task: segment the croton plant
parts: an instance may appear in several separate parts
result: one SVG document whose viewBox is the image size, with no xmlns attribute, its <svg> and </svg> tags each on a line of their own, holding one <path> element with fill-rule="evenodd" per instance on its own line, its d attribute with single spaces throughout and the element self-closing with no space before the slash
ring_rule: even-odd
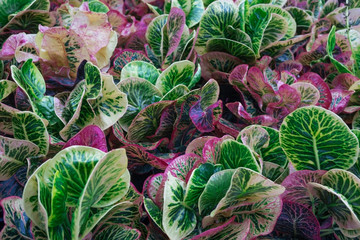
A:
<svg viewBox="0 0 360 240">
<path fill-rule="evenodd" d="M 354 0 L 59 0 L 1 0 L 0 8 L 0 239 L 5 240 L 168 240 L 281 240 L 290 239 L 313 240 L 360 240 L 360 1 Z"/>
</svg>

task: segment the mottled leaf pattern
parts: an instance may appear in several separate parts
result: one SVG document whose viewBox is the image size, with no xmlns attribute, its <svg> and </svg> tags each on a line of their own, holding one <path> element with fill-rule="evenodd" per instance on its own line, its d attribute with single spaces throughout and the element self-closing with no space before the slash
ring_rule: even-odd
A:
<svg viewBox="0 0 360 240">
<path fill-rule="evenodd" d="M 219 203 L 214 211 L 212 211 L 211 216 L 213 216 L 229 208 L 234 208 L 245 204 L 248 205 L 259 201 L 263 199 L 274 197 L 278 196 L 284 192 L 284 187 L 275 183 L 256 172 L 247 168 L 239 167 L 234 173 L 231 180 L 231 184 L 223 199 Z"/>
<path fill-rule="evenodd" d="M 255 158 L 249 147 L 238 142 L 234 140 L 229 139 L 222 142 L 220 148 L 220 158 L 218 162 L 218 163 L 222 164 L 225 169 L 236 169 L 239 167 L 245 167 L 249 169 L 251 169 L 257 172 L 261 172 L 260 167 Z"/>
<path fill-rule="evenodd" d="M 165 94 L 171 90 L 171 89 L 180 84 L 187 86 L 189 85 L 192 79 L 194 74 L 195 66 L 192 62 L 188 61 L 184 60 L 186 61 L 182 61 L 176 62 L 171 65 L 161 73 L 156 82 L 156 87 L 164 94 Z"/>
<path fill-rule="evenodd" d="M 15 138 L 23 140 L 27 140 L 35 144 L 39 147 L 39 154 L 43 154 L 46 155 L 49 149 L 49 135 L 47 131 L 46 127 L 40 117 L 35 114 L 31 112 L 19 112 L 14 114 L 12 120 L 14 135 Z"/>
<path fill-rule="evenodd" d="M 122 81 L 128 78 L 135 77 L 145 79 L 149 81 L 150 83 L 155 84 L 157 79 L 158 78 L 160 74 L 159 70 L 157 70 L 155 66 L 147 62 L 141 61 L 132 61 L 127 64 L 122 68 L 121 73 L 121 81 Z"/>
<path fill-rule="evenodd" d="M 128 102 L 125 94 L 118 89 L 115 84 L 111 75 L 102 75 L 103 83 L 102 87 L 101 94 L 91 105 L 92 108 L 95 114 L 94 123 L 100 127 L 103 130 L 107 129 L 120 119 L 125 113 L 127 108 Z"/>
<path fill-rule="evenodd" d="M 164 194 L 164 205 L 162 223 L 165 232 L 169 237 L 171 239 L 181 239 L 185 237 L 195 229 L 196 223 L 196 216 L 194 210 L 188 207 L 183 204 L 185 192 L 185 183 L 181 180 L 169 174 L 165 183 Z"/>
<path fill-rule="evenodd" d="M 280 144 L 286 155 L 297 170 L 302 170 L 306 169 L 313 170 L 329 170 L 334 168 L 347 169 L 353 165 L 358 158 L 359 144 L 356 137 L 339 117 L 330 111 L 317 107 L 304 107 L 295 111 L 286 117 L 280 129 Z"/>
</svg>

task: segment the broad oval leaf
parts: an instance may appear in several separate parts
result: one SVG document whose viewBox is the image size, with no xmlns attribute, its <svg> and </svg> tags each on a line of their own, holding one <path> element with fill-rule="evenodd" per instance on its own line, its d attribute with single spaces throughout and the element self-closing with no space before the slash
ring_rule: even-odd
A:
<svg viewBox="0 0 360 240">
<path fill-rule="evenodd" d="M 146 33 L 146 39 L 156 56 L 161 56 L 161 50 L 162 34 L 162 30 L 163 28 L 166 24 L 168 18 L 168 14 L 163 14 L 153 19 L 149 25 L 148 26 Z"/>
<path fill-rule="evenodd" d="M 267 132 L 269 135 L 269 143 L 267 147 L 265 147 L 261 148 L 260 153 L 261 156 L 264 161 L 271 162 L 277 164 L 282 167 L 286 167 L 288 163 L 288 160 L 283 150 L 280 145 L 279 131 L 270 127 L 262 126 Z"/>
<path fill-rule="evenodd" d="M 103 83 L 101 94 L 91 105 L 92 108 L 95 114 L 94 123 L 99 126 L 103 130 L 104 130 L 112 126 L 116 122 L 125 114 L 128 104 L 127 98 L 125 93 L 121 92 L 116 86 L 111 75 L 102 75 Z"/>
<path fill-rule="evenodd" d="M 310 209 L 305 206 L 298 203 L 293 202 L 283 201 L 282 210 L 281 214 L 277 220 L 274 230 L 276 233 L 280 233 L 281 237 L 294 238 L 308 240 L 320 240 L 320 225 L 316 217 Z"/>
<path fill-rule="evenodd" d="M 195 211 L 183 204 L 185 192 L 185 182 L 175 177 L 168 173 L 167 179 L 165 183 L 164 194 L 163 217 L 162 221 L 163 229 L 170 239 L 181 239 L 185 237 L 191 233 L 194 229 L 196 225 L 197 221 Z"/>
<path fill-rule="evenodd" d="M 301 170 L 293 173 L 286 177 L 281 184 L 283 186 L 287 189 L 285 191 L 282 195 L 282 199 L 291 202 L 295 202 L 308 207 L 315 206 L 319 205 L 319 201 L 311 197 L 311 194 L 308 189 L 308 184 L 312 182 L 315 183 L 321 183 L 321 177 L 327 172 L 324 170 L 318 170 L 314 171 L 308 170 Z"/>
<path fill-rule="evenodd" d="M 222 167 L 218 165 L 214 165 L 210 163 L 204 163 L 194 170 L 191 175 L 187 183 L 186 189 L 186 193 L 184 199 L 185 204 L 188 206 L 192 206 L 198 203 L 199 199 L 199 198 L 205 187 L 210 177 L 215 173 L 223 169 L 222 168 Z"/>
<path fill-rule="evenodd" d="M 285 188 L 282 186 L 273 182 L 260 174 L 254 171 L 247 168 L 240 167 L 233 173 L 230 186 L 225 195 L 221 200 L 216 207 L 216 209 L 211 212 L 211 216 L 214 216 L 219 213 L 231 209 L 244 205 L 247 205 L 261 201 L 263 199 L 269 198 L 276 197 L 280 195 L 284 192 Z"/>
<path fill-rule="evenodd" d="M 357 138 L 350 130 L 340 117 L 330 111 L 324 109 L 319 107 L 312 106 L 310 107 L 304 107 L 296 110 L 285 118 L 283 123 L 280 128 L 280 145 L 296 170 L 328 170 L 336 168 L 347 169 L 351 167 L 357 160 L 359 152 L 359 143 Z"/>
<path fill-rule="evenodd" d="M 193 63 L 189 61 L 185 60 L 183 61 L 179 61 L 172 64 L 162 72 L 156 81 L 156 87 L 164 94 L 168 93 L 168 92 L 176 86 L 180 84 L 182 84 L 186 86 L 189 86 L 194 74 L 195 67 L 194 63 Z"/>
<path fill-rule="evenodd" d="M 206 47 L 208 40 L 216 38 L 223 38 L 225 37 L 224 33 L 227 26 L 231 26 L 237 29 L 240 25 L 237 6 L 231 1 L 224 0 L 226 1 L 216 1 L 210 4 L 206 9 L 201 19 L 200 24 L 198 36 L 196 44 L 196 51 L 202 56 L 206 51 Z"/>
<path fill-rule="evenodd" d="M 209 40 L 208 40 L 206 44 L 206 49 L 208 52 L 215 51 L 222 51 L 230 54 L 240 59 L 242 59 L 247 62 L 252 63 L 255 61 L 256 57 L 256 53 L 251 48 L 244 44 L 230 39 L 224 38 L 213 38 Z"/>
<path fill-rule="evenodd" d="M 220 148 L 220 158 L 218 162 L 218 163 L 223 165 L 225 169 L 236 169 L 239 167 L 245 167 L 249 169 L 253 170 L 257 172 L 261 172 L 261 169 L 256 159 L 251 151 L 247 146 L 240 143 L 234 140 L 228 139 L 222 142 Z"/>
<path fill-rule="evenodd" d="M 213 174 L 209 179 L 198 201 L 198 206 L 200 214 L 204 216 L 210 214 L 216 207 L 219 201 L 225 196 L 227 191 L 230 186 L 232 176 L 235 171 L 234 169 L 225 169 L 227 170 L 220 171 Z"/>
<path fill-rule="evenodd" d="M 38 69 L 32 61 L 32 59 L 28 59 L 24 64 L 20 71 L 15 65 L 11 66 L 11 68 L 12 76 L 14 80 L 23 91 L 27 94 L 31 101 L 34 101 L 39 100 L 44 96 L 46 89 L 44 78 Z"/>
<path fill-rule="evenodd" d="M 101 73 L 98 67 L 97 67 L 90 62 L 87 62 L 85 65 L 84 70 L 85 74 L 86 90 L 86 94 L 88 99 L 93 99 L 97 98 L 100 93 L 102 88 L 102 84 Z"/>
<path fill-rule="evenodd" d="M 104 133 L 98 126 L 94 125 L 89 125 L 83 129 L 73 137 L 67 141 L 63 148 L 64 149 L 71 146 L 76 145 L 87 146 L 96 148 L 104 152 L 107 152 L 107 147 L 106 138 Z"/>
<path fill-rule="evenodd" d="M 125 114 L 120 118 L 118 122 L 120 123 L 122 128 L 127 131 L 131 123 L 138 113 L 149 105 L 153 103 L 157 102 L 161 99 L 162 95 L 160 91 L 152 84 L 148 81 L 144 79 L 136 78 L 130 78 L 120 81 L 117 87 L 127 95 L 128 103 L 128 107 Z"/>
<path fill-rule="evenodd" d="M 274 13 L 279 15 L 285 18 L 288 25 L 287 32 L 286 30 L 285 38 L 290 38 L 294 36 L 296 32 L 296 23 L 294 19 L 291 15 L 291 14 L 284 10 L 280 7 L 274 5 L 264 4 L 258 4 L 249 8 L 249 13 L 247 14 L 251 15 L 253 11 L 258 10 L 256 9 L 261 9 L 266 12 L 269 13 Z"/>
<path fill-rule="evenodd" d="M 27 165 L 26 158 L 38 155 L 39 147 L 30 141 L 14 139 L 0 136 L 0 181 L 4 181 L 8 179 L 14 175 L 20 167 Z"/>
<path fill-rule="evenodd" d="M 127 136 L 130 141 L 143 141 L 147 137 L 154 134 L 160 122 L 161 114 L 165 108 L 169 106 L 174 101 L 163 101 L 155 103 L 148 106 L 139 113 L 133 120 L 131 124 L 128 129 L 128 134 Z"/>
<path fill-rule="evenodd" d="M 327 207 L 328 210 L 333 217 L 335 222 L 342 228 L 351 230 L 360 229 L 360 208 L 359 204 L 360 194 L 360 179 L 350 172 L 344 170 L 338 169 L 333 169 L 323 175 L 321 180 L 321 184 L 315 183 L 310 183 L 309 185 L 311 193 L 320 198 L 324 203 Z"/>
<path fill-rule="evenodd" d="M 45 125 L 41 118 L 35 114 L 31 112 L 18 112 L 13 115 L 12 121 L 14 133 L 15 138 L 23 140 L 27 140 L 35 144 L 39 147 L 39 154 L 47 155 L 49 148 L 49 135 Z"/>
<path fill-rule="evenodd" d="M 306 106 L 315 105 L 317 104 L 320 98 L 320 93 L 318 89 L 313 85 L 309 83 L 303 82 L 299 82 L 292 84 L 291 87 L 295 88 L 297 91 L 301 96 L 301 102 L 299 106 L 300 107 Z"/>
<path fill-rule="evenodd" d="M 136 77 L 148 80 L 150 83 L 155 84 L 157 79 L 160 75 L 160 71 L 156 69 L 157 68 L 153 65 L 147 62 L 141 61 L 132 61 L 127 64 L 122 68 L 121 73 L 121 81 L 122 81 L 128 78 L 135 77 Z"/>
</svg>

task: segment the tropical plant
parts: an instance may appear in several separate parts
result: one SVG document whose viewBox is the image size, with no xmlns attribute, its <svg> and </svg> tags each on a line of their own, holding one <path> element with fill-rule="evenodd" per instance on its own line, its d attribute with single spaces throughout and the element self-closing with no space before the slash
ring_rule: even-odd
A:
<svg viewBox="0 0 360 240">
<path fill-rule="evenodd" d="M 260 239 L 348 240 L 360 238 L 360 99 L 360 5 L 358 1 L 340 0 L 131 0 L 3 0 L 0 6 L 0 239 L 42 240 L 46 239 L 85 240 L 199 240 L 212 239 L 247 240 Z"/>
</svg>

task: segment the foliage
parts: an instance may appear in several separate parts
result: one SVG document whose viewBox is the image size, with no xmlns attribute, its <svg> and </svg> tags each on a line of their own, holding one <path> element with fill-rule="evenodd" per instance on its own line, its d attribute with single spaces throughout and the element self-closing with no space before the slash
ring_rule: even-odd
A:
<svg viewBox="0 0 360 240">
<path fill-rule="evenodd" d="M 360 120 L 360 4 L 356 1 L 323 0 L 319 1 L 287 0 L 87 0 L 3 0 L 0 4 L 0 159 L 0 239 L 105 240 L 129 239 L 138 240 L 168 239 L 175 240 L 236 239 L 360 239 L 360 158 L 359 154 Z"/>
</svg>

